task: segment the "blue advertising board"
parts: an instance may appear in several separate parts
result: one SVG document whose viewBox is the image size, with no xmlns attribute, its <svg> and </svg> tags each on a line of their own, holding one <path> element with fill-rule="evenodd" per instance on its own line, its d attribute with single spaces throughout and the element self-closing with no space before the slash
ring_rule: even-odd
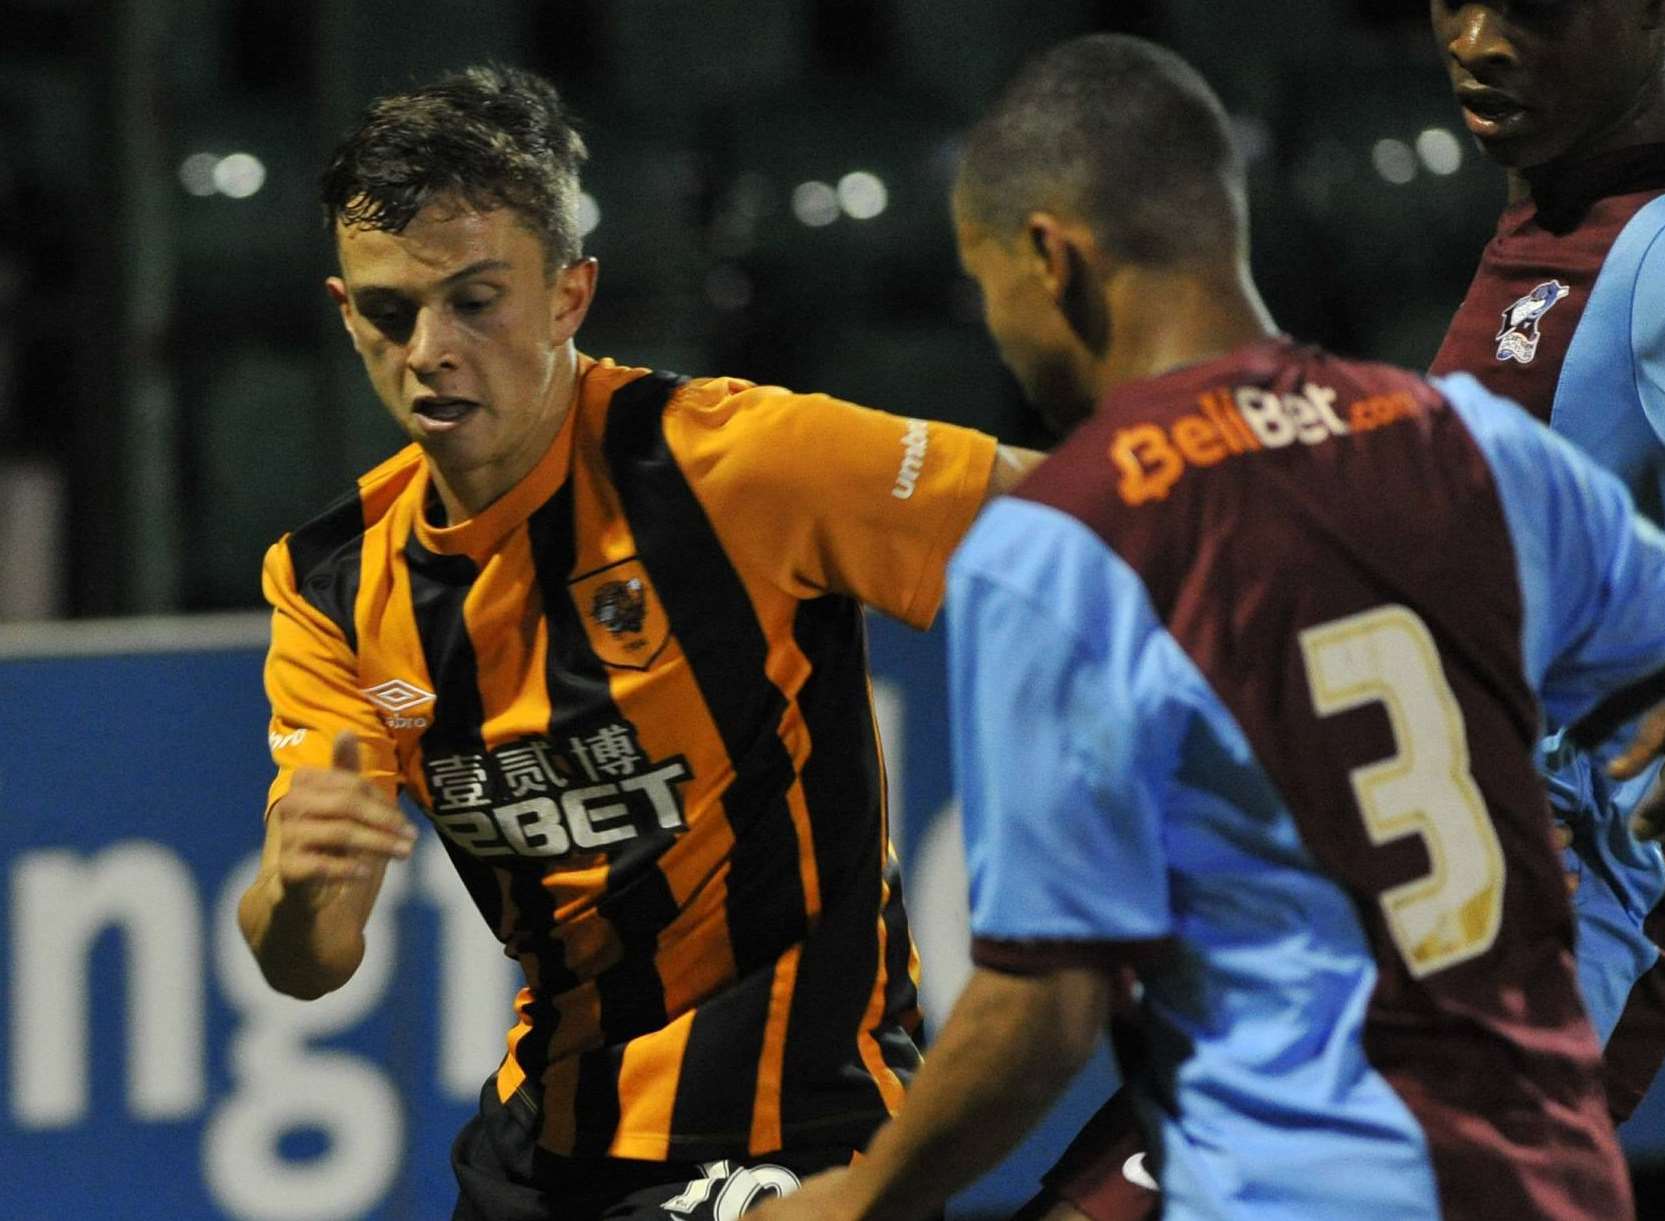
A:
<svg viewBox="0 0 1665 1221">
<path fill-rule="evenodd" d="M 480 920 L 429 827 L 409 864 L 389 871 L 360 970 L 343 990 L 306 1004 L 270 991 L 236 930 L 235 905 L 257 866 L 262 801 L 271 774 L 261 676 L 265 617 L 230 616 L 0 630 L 0 920 L 0 1007 L 6 1031 L 0 1051 L 0 1183 L 7 1217 L 244 1218 L 277 1221 L 447 1217 L 454 1197 L 447 1148 L 503 1052 L 516 971 Z M 949 782 L 941 637 L 873 621 L 875 687 L 914 922 L 921 944 L 927 1018 L 940 1023 L 967 972 L 964 876 Z M 1041 1131 L 955 1205 L 954 1216 L 997 1215 L 1028 1195 L 1037 1176 L 1111 1086 L 1108 1060 L 1100 1055 Z"/>
<path fill-rule="evenodd" d="M 261 672 L 266 620 L 256 615 L 32 630 L 0 629 L 0 1006 L 6 1032 L 0 1048 L 0 1180 L 6 1217 L 241 1218 L 276 1221 L 447 1217 L 454 1196 L 447 1147 L 503 1051 L 516 973 L 480 920 L 429 828 L 409 865 L 390 870 L 369 935 L 368 957 L 347 988 L 307 1004 L 270 991 L 236 930 L 235 905 L 257 866 L 260 809 L 270 773 Z M 950 781 L 941 636 L 872 620 L 874 681 L 912 918 L 921 949 L 927 1022 L 941 1023 L 968 971 L 964 871 Z M 1102 1052 L 1031 1140 L 954 1204 L 953 1217 L 1000 1216 L 1031 1192 L 1035 1180 L 1115 1081 Z M 1633 1159 L 1665 1159 L 1665 1091 L 1656 1088 L 1623 1133 Z"/>
</svg>

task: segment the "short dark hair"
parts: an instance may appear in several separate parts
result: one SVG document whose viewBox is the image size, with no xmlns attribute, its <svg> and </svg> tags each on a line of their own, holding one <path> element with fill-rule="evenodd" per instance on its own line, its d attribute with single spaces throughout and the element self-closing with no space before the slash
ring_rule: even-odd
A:
<svg viewBox="0 0 1665 1221">
<path fill-rule="evenodd" d="M 437 198 L 453 196 L 483 211 L 502 206 L 513 208 L 543 242 L 548 266 L 565 266 L 582 252 L 578 229 L 579 169 L 587 158 L 587 150 L 554 86 L 532 72 L 495 65 L 476 65 L 448 75 L 428 85 L 379 98 L 369 105 L 358 127 L 341 140 L 320 180 L 327 223 L 399 233 L 423 207 Z"/>
<path fill-rule="evenodd" d="M 1200 75 L 1172 51 L 1128 35 L 1093 34 L 1062 43 L 1029 61 L 969 135 L 958 181 L 959 206 L 968 218 L 998 233 L 1017 234 L 1030 211 L 1067 207 L 1091 224 L 1097 240 L 1113 254 L 1135 262 L 1160 265 L 1237 252 L 1245 235 L 1244 171 L 1222 104 Z"/>
</svg>

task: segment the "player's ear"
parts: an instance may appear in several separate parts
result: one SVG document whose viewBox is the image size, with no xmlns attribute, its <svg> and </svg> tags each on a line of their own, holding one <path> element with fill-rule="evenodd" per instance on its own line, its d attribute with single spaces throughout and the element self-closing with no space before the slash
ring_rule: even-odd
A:
<svg viewBox="0 0 1665 1221">
<path fill-rule="evenodd" d="M 552 312 L 551 321 L 552 331 L 560 343 L 571 339 L 581 325 L 594 298 L 599 272 L 599 263 L 594 257 L 584 257 L 558 270 L 551 308 Z"/>
<path fill-rule="evenodd" d="M 1102 358 L 1108 348 L 1109 316 L 1101 279 L 1095 267 L 1089 236 L 1078 226 L 1069 226 L 1052 213 L 1031 213 L 1026 225 L 1028 240 L 1043 283 L 1070 329 L 1095 358 Z"/>
<path fill-rule="evenodd" d="M 1038 211 L 1030 214 L 1025 223 L 1025 236 L 1027 243 L 1027 253 L 1035 272 L 1041 279 L 1049 295 L 1058 301 L 1065 293 L 1070 272 L 1068 249 L 1069 241 L 1060 219 L 1052 213 Z"/>
<path fill-rule="evenodd" d="M 1070 275 L 1066 292 L 1060 302 L 1060 309 L 1072 330 L 1095 359 L 1103 359 L 1108 352 L 1111 323 L 1107 298 L 1101 280 L 1080 247 L 1072 243 L 1068 248 Z"/>
<path fill-rule="evenodd" d="M 338 276 L 326 277 L 325 286 L 328 294 L 337 307 L 343 324 L 356 351 L 358 350 L 357 336 L 351 324 L 351 301 L 344 280 Z"/>
</svg>

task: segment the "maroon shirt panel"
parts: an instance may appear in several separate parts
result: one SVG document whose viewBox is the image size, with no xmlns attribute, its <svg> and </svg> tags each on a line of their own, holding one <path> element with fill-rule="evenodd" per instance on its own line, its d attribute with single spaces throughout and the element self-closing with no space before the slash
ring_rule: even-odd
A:
<svg viewBox="0 0 1665 1221">
<path fill-rule="evenodd" d="M 1554 233 L 1541 223 L 1536 203 L 1528 198 L 1504 209 L 1494 236 L 1485 248 L 1477 272 L 1429 370 L 1432 375 L 1469 371 L 1490 390 L 1518 402 L 1543 422 L 1548 423 L 1566 354 L 1612 243 L 1636 212 L 1660 194 L 1658 188 L 1602 198 L 1591 204 L 1581 223 L 1569 232 Z M 1538 343 L 1532 360 L 1499 359 L 1498 350 L 1505 312 L 1540 285 L 1553 281 L 1566 286 L 1567 294 L 1546 310 L 1536 324 Z"/>
<path fill-rule="evenodd" d="M 1600 1092 L 1597 1047 L 1577 990 L 1572 954 L 1573 921 L 1551 832 L 1546 798 L 1529 756 L 1538 735 L 1537 703 L 1521 669 L 1522 614 L 1513 548 L 1489 467 L 1458 417 L 1428 383 L 1396 369 L 1341 360 L 1282 341 L 1270 341 L 1116 392 L 1017 493 L 1083 520 L 1141 575 L 1158 614 L 1244 730 L 1321 867 L 1353 896 L 1380 970 L 1365 1029 L 1366 1053 L 1414 1112 L 1428 1137 L 1442 1196 L 1453 1216 L 1483 1200 L 1486 1214 L 1515 1220 L 1629 1215 L 1628 1180 Z M 1407 605 L 1428 625 L 1466 726 L 1472 774 L 1489 808 L 1506 867 L 1501 928 L 1486 953 L 1416 980 L 1403 963 L 1377 900 L 1385 890 L 1427 875 L 1428 853 L 1415 835 L 1373 846 L 1351 787 L 1350 773 L 1396 753 L 1386 714 L 1378 703 L 1326 718 L 1316 714 L 1299 637 L 1302 630 L 1388 604 Z M 1251 428 L 1233 404 L 1266 405 L 1277 394 L 1286 427 Z"/>
</svg>

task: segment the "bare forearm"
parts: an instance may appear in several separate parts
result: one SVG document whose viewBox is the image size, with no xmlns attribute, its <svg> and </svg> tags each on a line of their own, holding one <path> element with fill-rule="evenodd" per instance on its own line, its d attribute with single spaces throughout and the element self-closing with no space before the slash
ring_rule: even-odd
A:
<svg viewBox="0 0 1665 1221">
<path fill-rule="evenodd" d="M 846 1188 L 856 1216 L 873 1221 L 906 1221 L 938 1210 L 954 1194 L 991 1168 L 1045 1114 L 1086 1060 L 1107 1017 L 1108 989 L 1092 972 L 1065 972 L 1041 981 L 977 971 L 910 1090 L 901 1115 L 879 1131 L 862 1161 L 852 1168 Z"/>
<path fill-rule="evenodd" d="M 363 924 L 341 902 L 328 902 L 321 907 L 303 897 L 286 893 L 279 876 L 263 871 L 241 898 L 238 914 L 240 928 L 266 980 L 274 989 L 301 999 L 314 999 L 343 985 L 357 969 L 364 952 Z"/>
<path fill-rule="evenodd" d="M 239 902 L 239 926 L 267 981 L 277 990 L 302 999 L 314 999 L 343 985 L 355 972 L 364 954 L 364 932 L 389 860 L 409 858 L 416 833 L 395 807 L 391 788 L 360 774 L 360 747 L 351 730 L 335 735 L 330 769 L 299 769 L 288 793 L 268 810 L 259 873 Z"/>
</svg>

